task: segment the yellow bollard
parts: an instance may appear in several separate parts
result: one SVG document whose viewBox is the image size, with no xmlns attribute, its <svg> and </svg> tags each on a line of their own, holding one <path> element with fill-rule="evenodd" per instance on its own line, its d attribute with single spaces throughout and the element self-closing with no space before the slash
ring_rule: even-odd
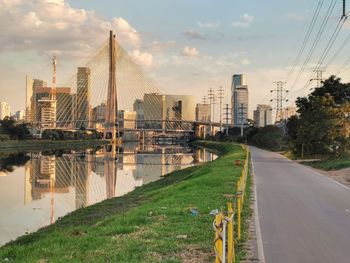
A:
<svg viewBox="0 0 350 263">
<path fill-rule="evenodd" d="M 234 220 L 233 216 L 234 212 L 233 209 L 233 205 L 232 201 L 228 201 L 227 205 L 228 209 L 228 218 L 232 218 L 233 219 L 229 221 L 227 227 L 228 231 L 228 236 L 227 240 L 228 244 L 228 254 L 227 252 L 228 263 L 234 263 L 235 261 L 235 257 L 234 238 L 234 227 L 233 220 Z"/>
<path fill-rule="evenodd" d="M 240 240 L 241 238 L 241 193 L 237 194 L 237 239 Z"/>
<path fill-rule="evenodd" d="M 222 225 L 222 221 L 224 218 L 223 214 L 221 213 L 220 213 L 215 216 L 215 225 L 216 229 L 215 236 L 215 243 L 216 263 L 221 263 L 222 255 L 223 244 L 222 235 L 222 229 L 223 231 Z"/>
</svg>

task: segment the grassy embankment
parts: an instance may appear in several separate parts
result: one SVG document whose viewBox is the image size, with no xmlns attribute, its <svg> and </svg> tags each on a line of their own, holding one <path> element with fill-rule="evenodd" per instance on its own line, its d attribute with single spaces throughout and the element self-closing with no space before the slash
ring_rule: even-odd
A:
<svg viewBox="0 0 350 263">
<path fill-rule="evenodd" d="M 350 167 L 350 159 L 348 158 L 344 158 L 342 159 L 328 160 L 305 163 L 303 163 L 309 165 L 315 168 L 327 171 L 334 170 L 338 170 Z"/>
<path fill-rule="evenodd" d="M 63 149 L 74 149 L 81 148 L 92 147 L 108 143 L 107 141 L 99 140 L 59 140 L 55 141 L 49 140 L 24 140 L 20 141 L 4 141 L 0 142 L 0 152 L 7 151 L 13 152 L 34 151 L 38 150 Z"/>
<path fill-rule="evenodd" d="M 89 207 L 78 210 L 56 222 L 55 224 L 23 237 L 0 248 L 0 262 L 5 259 L 9 262 L 175 262 L 212 262 L 214 257 L 213 246 L 214 233 L 212 227 L 213 216 L 209 215 L 210 211 L 217 208 L 225 208 L 226 201 L 224 194 L 235 193 L 235 184 L 241 173 L 241 167 L 236 167 L 232 164 L 234 159 L 244 159 L 245 154 L 239 145 L 207 142 L 199 142 L 198 146 L 204 146 L 220 152 L 221 156 L 213 162 L 171 173 L 163 179 L 141 187 L 123 197 L 111 199 Z M 247 224 L 243 223 L 244 232 L 242 240 L 238 245 L 237 252 L 238 259 L 244 257 L 243 244 L 247 237 Z M 249 202 L 247 200 L 243 213 L 243 222 L 250 214 Z M 250 197 L 250 181 L 248 177 L 246 198 Z M 192 215 L 190 211 L 193 207 L 198 210 L 199 215 Z"/>
</svg>

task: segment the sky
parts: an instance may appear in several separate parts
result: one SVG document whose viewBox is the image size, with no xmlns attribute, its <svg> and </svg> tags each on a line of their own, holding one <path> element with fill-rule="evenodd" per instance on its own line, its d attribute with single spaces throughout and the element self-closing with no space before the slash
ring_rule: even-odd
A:
<svg viewBox="0 0 350 263">
<path fill-rule="evenodd" d="M 293 91 L 300 89 L 308 82 L 310 73 L 318 60 L 341 14 L 341 1 L 338 0 L 323 34 L 297 85 L 292 85 L 316 35 L 331 0 L 324 2 L 313 32 L 298 65 L 293 64 L 304 38 L 319 0 L 295 0 L 291 1 L 271 0 L 252 0 L 248 1 L 226 0 L 127 0 L 0 0 L 0 100 L 9 102 L 13 113 L 18 110 L 25 108 L 25 74 L 51 82 L 51 56 L 58 55 L 58 83 L 62 81 L 99 47 L 107 37 L 110 29 L 115 30 L 119 42 L 129 53 L 131 57 L 169 93 L 194 95 L 199 103 L 209 88 L 225 87 L 225 102 L 230 102 L 230 91 L 232 74 L 246 74 L 250 100 L 249 106 L 250 116 L 257 103 L 268 103 L 272 96 L 270 90 L 274 88 L 274 81 L 287 81 L 286 88 L 290 90 L 289 104 L 300 94 Z M 344 64 L 350 51 L 347 44 L 330 66 L 325 69 L 325 75 L 335 72 Z M 331 52 L 343 43 L 350 31 L 346 22 Z M 346 71 L 340 73 L 344 80 L 350 79 Z M 287 79 L 291 71 L 292 77 Z"/>
</svg>

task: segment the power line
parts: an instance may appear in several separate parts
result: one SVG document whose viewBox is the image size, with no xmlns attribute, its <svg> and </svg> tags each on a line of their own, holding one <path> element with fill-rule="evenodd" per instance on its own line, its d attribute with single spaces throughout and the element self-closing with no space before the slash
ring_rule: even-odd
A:
<svg viewBox="0 0 350 263">
<path fill-rule="evenodd" d="M 293 65 L 289 72 L 287 77 L 287 81 L 288 81 L 295 69 L 304 51 L 308 41 L 309 41 L 311 34 L 315 25 L 321 9 L 324 2 L 323 0 L 322 1 L 320 0 L 318 3 L 314 13 L 310 24 L 307 31 L 306 32 L 304 39 L 301 45 L 296 57 L 293 62 Z"/>
<path fill-rule="evenodd" d="M 322 36 L 326 26 L 327 25 L 330 18 L 331 14 L 334 9 L 336 2 L 337 1 L 333 0 L 332 1 L 329 6 L 323 20 L 321 25 L 316 35 L 312 45 L 304 62 L 301 67 L 297 76 L 291 87 L 291 90 L 293 90 L 300 78 L 302 74 L 305 70 L 306 65 L 308 64 L 320 40 L 321 36 Z"/>
</svg>

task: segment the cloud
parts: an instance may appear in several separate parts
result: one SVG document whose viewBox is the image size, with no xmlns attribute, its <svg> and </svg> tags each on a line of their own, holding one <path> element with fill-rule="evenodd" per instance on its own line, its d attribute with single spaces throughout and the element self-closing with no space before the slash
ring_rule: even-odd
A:
<svg viewBox="0 0 350 263">
<path fill-rule="evenodd" d="M 301 21 L 305 21 L 306 18 L 303 16 L 293 13 L 289 13 L 287 16 L 288 19 L 291 20 L 301 22 Z"/>
<path fill-rule="evenodd" d="M 194 57 L 198 56 L 199 55 L 199 51 L 194 47 L 191 47 L 188 46 L 184 47 L 181 53 L 183 56 Z"/>
<path fill-rule="evenodd" d="M 199 22 L 197 23 L 199 27 L 211 29 L 216 28 L 220 26 L 220 22 Z"/>
<path fill-rule="evenodd" d="M 143 66 L 150 67 L 153 65 L 153 58 L 152 54 L 145 52 L 143 53 L 139 50 L 134 50 L 131 52 L 129 52 L 129 55 L 133 58 L 136 63 Z"/>
<path fill-rule="evenodd" d="M 251 63 L 249 59 L 245 58 L 244 57 L 241 61 L 241 64 L 244 65 L 250 65 Z"/>
<path fill-rule="evenodd" d="M 246 28 L 250 26 L 254 19 L 254 16 L 248 14 L 244 14 L 241 20 L 240 21 L 236 21 L 231 24 L 235 27 L 242 28 Z"/>
<path fill-rule="evenodd" d="M 138 48 L 142 42 L 140 33 L 134 28 L 123 17 L 116 17 L 110 20 L 106 20 L 98 16 L 95 12 L 71 7 L 67 1 L 63 0 L 0 0 L 0 21 L 1 27 L 0 44 L 0 52 L 23 51 L 31 50 L 39 54 L 50 54 L 52 50 L 58 51 L 65 60 L 71 59 L 82 58 L 91 53 L 95 47 L 101 44 L 108 36 L 109 30 L 113 29 L 117 36 L 118 41 L 124 46 L 134 48 Z"/>
<path fill-rule="evenodd" d="M 191 29 L 187 30 L 187 31 L 183 33 L 187 38 L 192 39 L 199 39 L 203 40 L 207 38 L 206 37 L 200 33 L 192 29 Z"/>
<path fill-rule="evenodd" d="M 154 52 L 159 52 L 173 47 L 177 44 L 176 43 L 175 41 L 164 41 L 166 42 L 158 41 L 153 41 L 150 45 L 146 46 L 146 49 L 150 50 Z"/>
</svg>

